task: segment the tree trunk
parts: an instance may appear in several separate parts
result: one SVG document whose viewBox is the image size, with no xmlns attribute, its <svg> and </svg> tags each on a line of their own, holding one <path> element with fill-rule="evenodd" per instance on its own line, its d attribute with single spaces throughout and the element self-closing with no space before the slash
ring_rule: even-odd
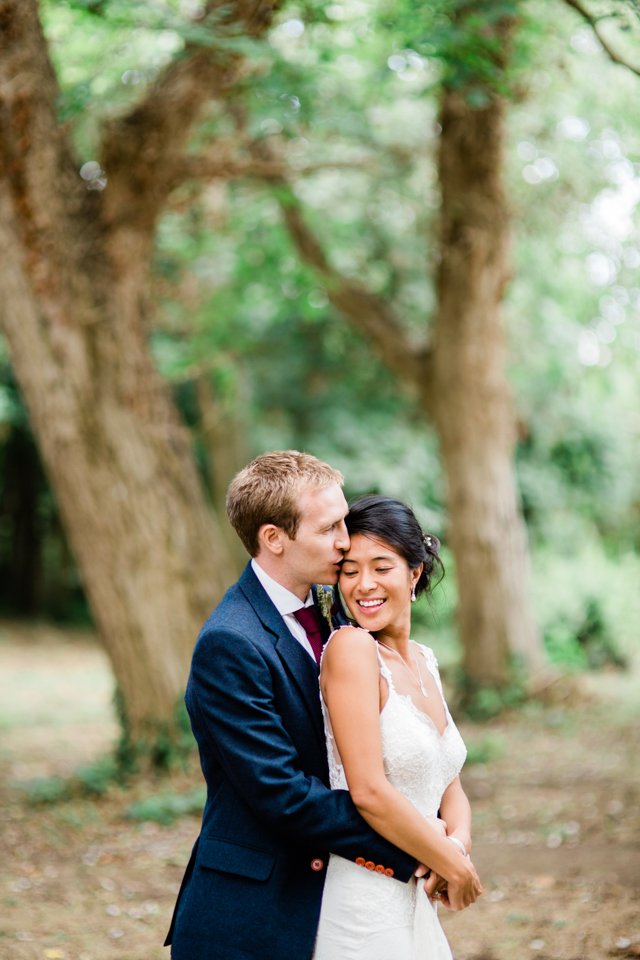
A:
<svg viewBox="0 0 640 960">
<path fill-rule="evenodd" d="M 198 377 L 196 384 L 199 413 L 199 430 L 204 451 L 209 489 L 215 511 L 219 517 L 225 516 L 226 494 L 230 481 L 251 457 L 247 440 L 248 426 L 240 395 L 241 391 L 236 387 L 232 396 L 221 398 L 216 392 L 209 373 L 204 373 Z M 240 572 L 248 560 L 248 555 L 241 541 L 227 522 L 222 528 L 236 572 Z M 240 372 L 235 375 L 240 379 Z"/>
<path fill-rule="evenodd" d="M 184 688 L 190 654 L 199 622 L 229 582 L 225 546 L 211 513 L 207 509 L 194 465 L 190 442 L 152 365 L 139 363 L 134 378 L 127 366 L 139 350 L 133 325 L 121 324 L 117 343 L 108 323 L 120 300 L 117 282 L 101 313 L 75 296 L 71 310 L 92 320 L 66 338 L 62 330 L 55 331 L 36 299 L 24 263 L 32 251 L 19 242 L 6 192 L 0 205 L 0 244 L 7 253 L 0 267 L 0 318 L 9 346 L 11 357 L 97 624 L 110 657 L 126 710 L 126 720 L 133 742 L 153 744 L 173 729 L 175 708 Z M 52 290 L 52 306 L 60 304 Z"/>
<path fill-rule="evenodd" d="M 511 676 L 511 654 L 515 654 L 528 674 L 535 674 L 544 664 L 544 655 L 532 614 L 528 592 L 529 577 L 527 543 L 514 474 L 513 457 L 516 434 L 512 400 L 506 377 L 506 354 L 501 304 L 509 272 L 509 218 L 502 185 L 504 103 L 493 94 L 485 108 L 472 108 L 462 92 L 448 90 L 443 93 L 440 119 L 441 251 L 437 281 L 438 305 L 433 331 L 432 377 L 427 385 L 429 406 L 437 428 L 448 487 L 449 539 L 455 559 L 459 591 L 459 622 L 465 674 L 474 686 L 506 686 Z"/>
<path fill-rule="evenodd" d="M 33 0 L 0 0 L 3 47 L 0 56 L 0 317 L 15 372 L 97 624 L 110 657 L 122 697 L 126 725 L 133 745 L 147 747 L 147 758 L 176 734 L 175 708 L 182 695 L 195 634 L 203 617 L 231 580 L 233 568 L 225 540 L 204 497 L 188 435 L 151 360 L 147 342 L 148 278 L 155 220 L 175 180 L 191 125 L 201 104 L 232 78 L 234 61 L 201 49 L 189 51 L 168 68 L 131 119 L 112 123 L 105 149 L 106 190 L 86 190 L 55 112 L 58 90 Z M 268 23 L 271 5 L 237 3 L 238 15 L 253 18 L 246 31 L 257 35 Z"/>
</svg>

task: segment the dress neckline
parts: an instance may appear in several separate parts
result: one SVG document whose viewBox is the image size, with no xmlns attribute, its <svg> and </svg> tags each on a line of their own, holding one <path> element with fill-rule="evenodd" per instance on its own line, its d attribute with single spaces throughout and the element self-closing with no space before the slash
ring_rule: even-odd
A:
<svg viewBox="0 0 640 960">
<path fill-rule="evenodd" d="M 389 692 L 399 701 L 405 704 L 416 717 L 421 721 L 426 723 L 439 740 L 443 740 L 452 727 L 451 718 L 447 710 L 445 713 L 446 723 L 441 733 L 432 717 L 417 706 L 409 694 L 404 694 L 398 693 L 395 689 Z M 391 694 L 380 713 L 381 718 L 389 706 L 391 698 Z"/>
<path fill-rule="evenodd" d="M 442 707 L 445 723 L 442 732 L 433 717 L 417 705 L 411 695 L 398 692 L 395 686 L 392 673 L 383 656 L 376 640 L 376 648 L 382 675 L 387 683 L 389 694 L 387 701 L 380 712 L 380 717 L 385 712 L 392 695 L 408 705 L 412 712 L 427 723 L 441 741 L 452 726 L 450 714 L 436 675 L 431 667 L 432 651 L 413 640 L 409 640 L 411 644 L 420 651 L 419 655 L 423 657 L 426 668 L 429 672 L 434 683 Z"/>
</svg>

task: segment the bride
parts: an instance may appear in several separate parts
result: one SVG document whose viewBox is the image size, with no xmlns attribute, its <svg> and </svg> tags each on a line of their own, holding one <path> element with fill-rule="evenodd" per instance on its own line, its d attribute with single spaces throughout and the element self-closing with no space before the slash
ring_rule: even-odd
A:
<svg viewBox="0 0 640 960">
<path fill-rule="evenodd" d="M 346 521 L 351 541 L 338 578 L 340 589 L 354 624 L 334 631 L 323 652 L 320 681 L 332 789 L 348 788 L 361 815 L 377 832 L 430 868 L 429 879 L 390 883 L 382 867 L 361 858 L 354 862 L 332 854 L 329 863 L 313 960 L 447 960 L 452 956 L 436 914 L 436 899 L 456 911 L 472 904 L 483 890 L 469 856 L 471 841 L 471 812 L 459 776 L 467 751 L 445 703 L 433 651 L 410 640 L 410 603 L 429 588 L 433 570 L 440 565 L 437 538 L 424 535 L 411 509 L 395 499 L 367 495 L 352 505 Z"/>
</svg>

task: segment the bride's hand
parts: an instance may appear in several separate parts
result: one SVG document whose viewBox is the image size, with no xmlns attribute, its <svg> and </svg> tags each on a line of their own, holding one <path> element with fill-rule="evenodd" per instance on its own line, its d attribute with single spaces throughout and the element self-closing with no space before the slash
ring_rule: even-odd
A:
<svg viewBox="0 0 640 960">
<path fill-rule="evenodd" d="M 467 856 L 464 860 L 465 869 L 464 873 L 454 880 L 448 882 L 445 893 L 440 895 L 440 900 L 453 910 L 459 911 L 474 903 L 483 892 L 482 885 L 471 860 Z"/>
</svg>

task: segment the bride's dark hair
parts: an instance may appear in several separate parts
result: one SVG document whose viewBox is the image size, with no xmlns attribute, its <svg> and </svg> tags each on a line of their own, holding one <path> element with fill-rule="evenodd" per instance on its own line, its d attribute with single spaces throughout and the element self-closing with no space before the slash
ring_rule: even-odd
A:
<svg viewBox="0 0 640 960">
<path fill-rule="evenodd" d="M 410 569 L 416 569 L 423 563 L 423 570 L 415 588 L 416 596 L 432 589 L 434 570 L 437 575 L 436 583 L 440 581 L 444 575 L 444 567 L 439 555 L 440 541 L 433 535 L 424 533 L 412 509 L 401 501 L 381 495 L 365 495 L 350 503 L 346 524 L 350 536 L 361 534 L 384 542 L 390 546 L 405 559 Z"/>
</svg>

